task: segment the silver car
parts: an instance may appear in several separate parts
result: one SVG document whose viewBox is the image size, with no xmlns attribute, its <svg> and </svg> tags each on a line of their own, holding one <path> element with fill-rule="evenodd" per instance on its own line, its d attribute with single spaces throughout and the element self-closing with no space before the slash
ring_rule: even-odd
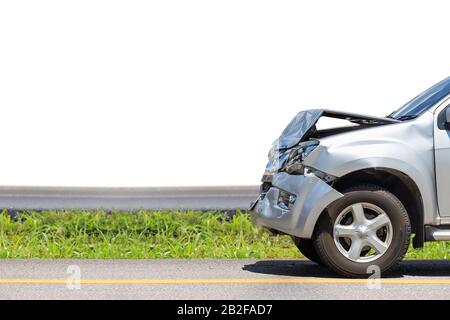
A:
<svg viewBox="0 0 450 320">
<path fill-rule="evenodd" d="M 263 176 L 260 196 L 250 207 L 257 223 L 275 232 L 291 235 L 300 251 L 310 260 L 326 266 L 335 272 L 348 277 L 362 277 L 376 265 L 381 272 L 389 270 L 402 260 L 408 248 L 411 236 L 414 248 L 422 248 L 425 241 L 450 240 L 450 76 L 424 92 L 396 111 L 384 118 L 332 111 L 323 109 L 303 111 L 297 114 L 273 145 L 269 153 L 269 160 Z M 347 120 L 348 125 L 329 129 L 318 130 L 316 124 L 323 117 Z"/>
</svg>

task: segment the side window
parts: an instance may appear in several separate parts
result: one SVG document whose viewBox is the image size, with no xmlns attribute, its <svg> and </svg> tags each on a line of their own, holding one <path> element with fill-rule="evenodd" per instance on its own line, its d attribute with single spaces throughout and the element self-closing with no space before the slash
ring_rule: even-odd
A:
<svg viewBox="0 0 450 320">
<path fill-rule="evenodd" d="M 450 105 L 449 105 L 438 115 L 437 124 L 439 129 L 441 130 L 445 130 L 449 131 L 450 129 Z"/>
</svg>

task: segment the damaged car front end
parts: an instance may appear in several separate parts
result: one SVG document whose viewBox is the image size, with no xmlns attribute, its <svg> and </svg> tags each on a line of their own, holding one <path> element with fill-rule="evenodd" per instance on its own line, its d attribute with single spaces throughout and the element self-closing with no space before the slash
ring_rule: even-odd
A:
<svg viewBox="0 0 450 320">
<path fill-rule="evenodd" d="M 262 180 L 260 194 L 257 200 L 251 204 L 250 209 L 259 225 L 276 232 L 288 234 L 299 238 L 310 239 L 313 233 L 315 224 L 323 211 L 333 202 L 343 197 L 341 193 L 333 188 L 332 184 L 337 178 L 332 175 L 314 168 L 313 164 L 305 165 L 305 160 L 311 156 L 320 144 L 320 139 L 330 135 L 397 122 L 396 120 L 384 118 L 377 118 L 320 109 L 299 112 L 286 128 L 281 135 L 273 144 L 268 156 L 268 162 Z M 317 130 L 316 125 L 321 117 L 335 118 L 350 121 L 353 125 L 339 128 L 324 130 Z"/>
<path fill-rule="evenodd" d="M 382 273 L 389 270 L 401 261 L 408 250 L 411 238 L 414 248 L 421 248 L 426 241 L 450 240 L 450 201 L 448 196 L 450 188 L 450 77 L 428 89 L 385 118 L 380 118 L 320 109 L 299 112 L 272 146 L 262 182 L 260 197 L 250 206 L 256 222 L 271 231 L 291 235 L 296 246 L 305 257 L 343 276 L 354 277 L 367 276 L 368 268 L 376 265 Z M 318 121 L 324 117 L 345 120 L 345 125 L 319 130 Z"/>
</svg>

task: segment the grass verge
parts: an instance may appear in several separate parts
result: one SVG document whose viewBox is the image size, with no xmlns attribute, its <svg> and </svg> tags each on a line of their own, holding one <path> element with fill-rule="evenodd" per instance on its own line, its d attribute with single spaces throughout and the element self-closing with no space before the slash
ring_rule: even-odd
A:
<svg viewBox="0 0 450 320">
<path fill-rule="evenodd" d="M 104 212 L 70 211 L 59 212 L 48 211 L 46 212 L 26 212 L 13 219 L 6 212 L 0 213 L 0 258 L 109 258 L 113 259 L 130 258 L 147 258 L 151 259 L 168 258 L 301 258 L 300 254 L 288 236 L 274 236 L 253 224 L 249 214 L 239 213 L 231 218 L 220 213 L 208 212 L 155 212 L 141 211 L 136 213 L 124 212 L 115 212 L 108 214 Z M 446 243 L 431 243 L 421 250 L 410 250 L 406 257 L 413 259 L 447 259 L 450 248 Z"/>
</svg>

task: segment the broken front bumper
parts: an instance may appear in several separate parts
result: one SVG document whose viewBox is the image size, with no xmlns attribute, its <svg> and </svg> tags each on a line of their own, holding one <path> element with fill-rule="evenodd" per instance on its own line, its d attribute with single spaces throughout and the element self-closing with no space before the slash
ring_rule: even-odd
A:
<svg viewBox="0 0 450 320">
<path fill-rule="evenodd" d="M 315 225 L 320 215 L 327 206 L 343 196 L 329 185 L 314 175 L 290 175 L 286 173 L 276 173 L 273 177 L 272 186 L 267 190 L 262 192 L 258 199 L 251 205 L 250 210 L 254 216 L 257 223 L 262 226 L 302 238 L 311 238 L 314 230 Z"/>
</svg>

